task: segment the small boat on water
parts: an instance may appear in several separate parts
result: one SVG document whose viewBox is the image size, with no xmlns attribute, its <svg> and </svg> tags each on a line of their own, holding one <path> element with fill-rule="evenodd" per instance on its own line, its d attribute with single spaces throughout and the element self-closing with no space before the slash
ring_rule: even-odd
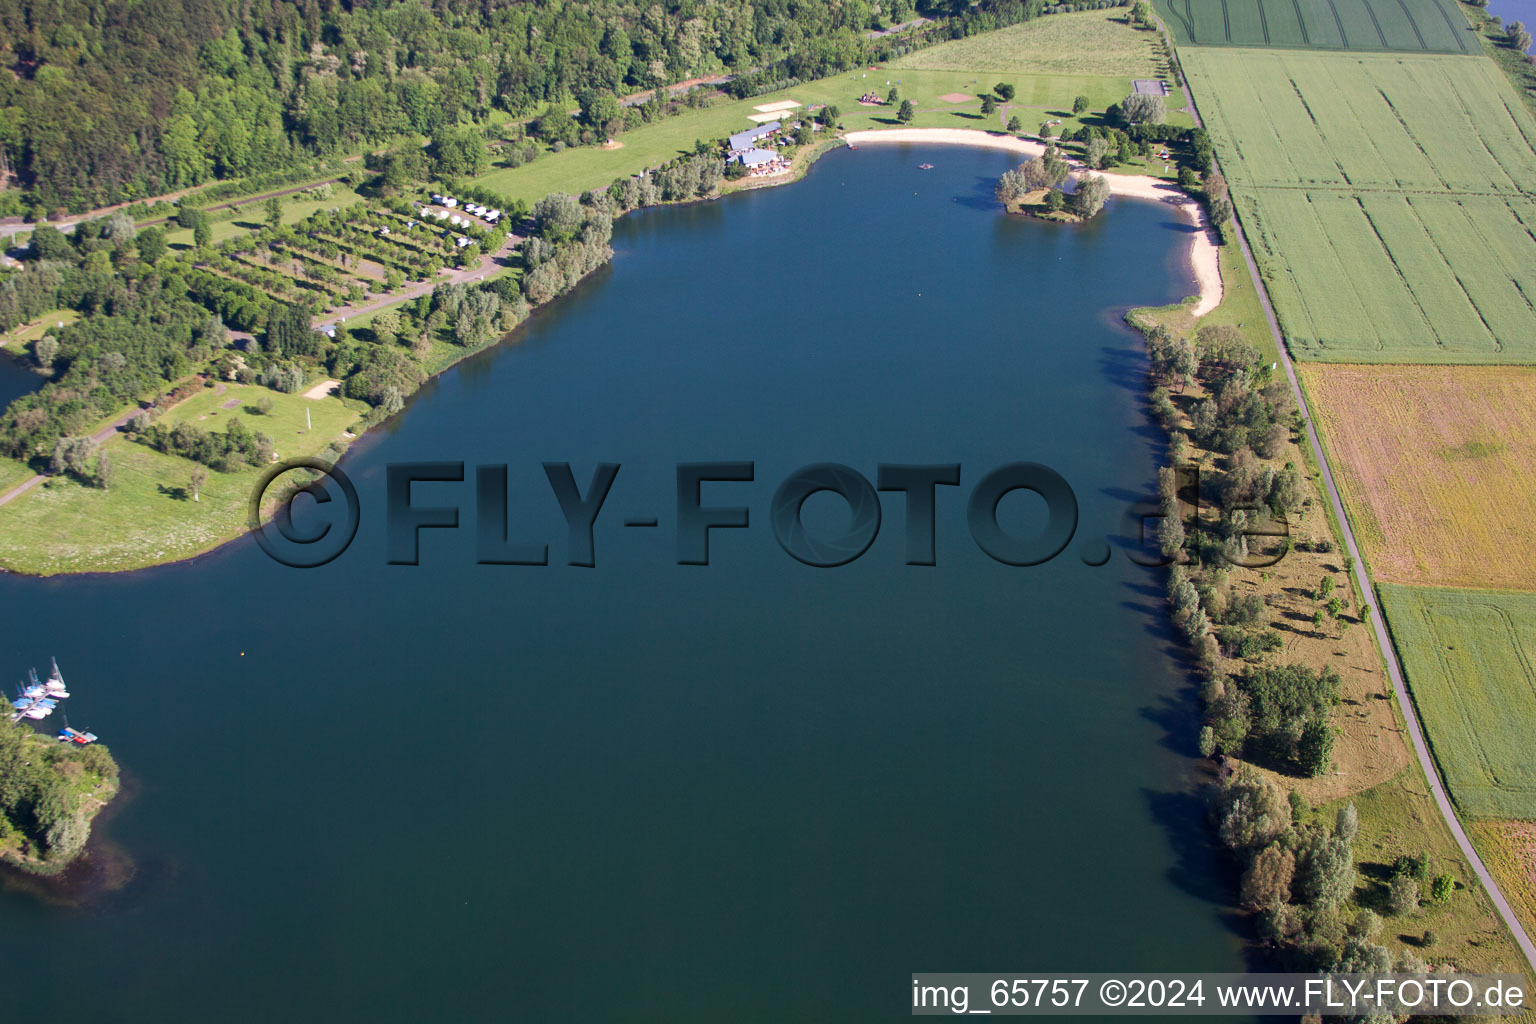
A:
<svg viewBox="0 0 1536 1024">
<path fill-rule="evenodd" d="M 66 725 L 62 730 L 58 738 L 60 742 L 71 742 L 81 745 L 88 745 L 98 741 L 98 737 L 93 733 L 76 730 Z"/>
</svg>

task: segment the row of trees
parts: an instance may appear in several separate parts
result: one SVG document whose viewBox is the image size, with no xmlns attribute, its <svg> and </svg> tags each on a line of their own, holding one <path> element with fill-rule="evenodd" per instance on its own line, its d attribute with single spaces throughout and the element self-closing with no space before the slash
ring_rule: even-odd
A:
<svg viewBox="0 0 1536 1024">
<path fill-rule="evenodd" d="M 162 453 L 180 456 L 224 472 L 236 472 L 248 466 L 264 466 L 272 462 L 275 449 L 274 441 L 267 434 L 251 430 L 237 417 L 230 420 L 223 433 L 211 432 L 189 423 L 179 423 L 168 429 L 159 424 L 135 422 L 130 428 L 141 442 Z"/>
</svg>

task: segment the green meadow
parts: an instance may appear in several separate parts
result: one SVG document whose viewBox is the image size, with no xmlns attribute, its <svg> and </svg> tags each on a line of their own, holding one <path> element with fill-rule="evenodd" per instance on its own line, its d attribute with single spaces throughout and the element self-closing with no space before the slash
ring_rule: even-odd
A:
<svg viewBox="0 0 1536 1024">
<path fill-rule="evenodd" d="M 1414 701 L 1445 783 L 1462 812 L 1475 817 L 1536 819 L 1536 758 L 1532 757 L 1531 723 L 1536 721 L 1536 594 L 1409 587 L 1383 584 L 1378 588 Z"/>
<path fill-rule="evenodd" d="M 246 530 L 247 504 L 261 470 L 253 466 L 229 474 L 209 469 L 198 500 L 194 500 L 190 477 L 197 463 L 160 452 L 121 436 L 100 446 L 113 462 L 116 477 L 108 490 L 90 487 L 69 478 L 53 477 L 20 499 L 0 507 L 0 564 L 12 571 L 46 575 L 63 572 L 120 571 L 184 559 L 228 541 Z M 160 421 L 167 425 L 184 422 L 221 433 L 230 419 L 238 416 L 250 428 L 272 436 L 280 459 L 318 454 L 358 419 L 358 404 L 335 398 L 312 400 L 255 386 L 229 384 L 223 392 L 210 388 L 174 408 Z M 263 415 L 256 411 L 261 398 L 272 399 L 272 412 Z M 112 530 L 102 530 L 102 522 L 112 522 Z M 306 412 L 312 417 L 313 429 L 308 428 Z M 0 463 L 0 480 L 7 469 Z"/>
<path fill-rule="evenodd" d="M 1494 63 L 1461 57 L 1189 48 L 1180 57 L 1218 151 L 1292 353 L 1300 359 L 1354 362 L 1526 363 L 1536 361 L 1536 124 Z"/>
</svg>

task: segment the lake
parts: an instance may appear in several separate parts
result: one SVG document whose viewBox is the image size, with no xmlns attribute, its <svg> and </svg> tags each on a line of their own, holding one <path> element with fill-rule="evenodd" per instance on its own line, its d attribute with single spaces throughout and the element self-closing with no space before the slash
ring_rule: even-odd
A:
<svg viewBox="0 0 1536 1024">
<path fill-rule="evenodd" d="M 0 410 L 21 396 L 37 389 L 43 384 L 44 378 L 34 373 L 18 359 L 7 353 L 0 353 Z"/>
<path fill-rule="evenodd" d="M 774 1021 L 904 1019 L 911 971 L 1242 970 L 1243 940 L 1223 906 L 1233 884 L 1208 840 L 1192 777 L 1196 698 L 1162 608 L 1162 576 L 1115 554 L 1100 568 L 1079 557 L 1118 529 L 1127 501 L 1152 495 L 1162 439 L 1143 409 L 1144 347 L 1120 322 L 1125 307 L 1174 301 L 1194 288 L 1183 252 L 1189 226 L 1158 205 L 1114 199 L 1098 221 L 1077 229 L 1002 216 L 990 192 L 1009 155 L 945 147 L 870 147 L 828 154 L 800 184 L 627 217 L 615 227 L 615 262 L 494 349 L 446 373 L 343 463 L 362 497 L 362 527 L 350 550 L 320 570 L 285 569 L 247 538 L 193 562 L 125 576 L 43 580 L 0 576 L 6 674 L 58 657 L 71 689 L 70 724 L 99 732 L 129 773 L 131 794 L 101 831 L 138 866 L 128 886 L 71 910 L 16 891 L 0 892 L 0 951 L 15 1019 L 166 1021 L 221 1019 Z M 839 568 L 810 568 L 784 553 L 769 522 L 774 489 L 799 466 L 842 462 L 874 482 L 880 463 L 960 463 L 960 487 L 937 487 L 936 566 L 906 566 L 904 497 L 885 493 L 880 533 L 863 557 Z M 1013 568 L 983 554 L 965 524 L 971 489 L 996 466 L 1039 461 L 1068 479 L 1080 507 L 1079 539 L 1045 565 Z M 422 531 L 420 566 L 385 564 L 384 467 L 414 460 L 465 461 L 468 482 L 417 484 L 414 504 L 460 506 L 461 529 Z M 677 463 L 752 460 L 754 481 L 703 484 L 704 505 L 750 507 L 750 527 L 711 531 L 709 566 L 677 565 Z M 507 464 L 512 536 L 549 542 L 549 566 L 475 565 L 474 465 Z M 540 463 L 569 461 L 582 491 L 599 461 L 622 464 L 595 528 L 595 568 L 569 567 L 565 525 Z M 1021 536 L 1040 529 L 1042 502 L 1016 491 L 998 505 L 1000 524 Z M 825 492 L 805 502 L 807 529 L 831 537 L 848 523 L 848 508 Z M 625 528 L 626 517 L 656 517 L 657 529 Z"/>
</svg>

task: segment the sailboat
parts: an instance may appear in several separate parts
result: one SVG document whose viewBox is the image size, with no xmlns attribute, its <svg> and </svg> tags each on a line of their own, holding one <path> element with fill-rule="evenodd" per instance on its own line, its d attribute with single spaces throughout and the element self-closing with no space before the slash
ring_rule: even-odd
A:
<svg viewBox="0 0 1536 1024">
<path fill-rule="evenodd" d="M 57 663 L 56 659 L 52 659 L 52 673 L 44 685 L 47 696 L 63 699 L 68 698 L 69 694 Z M 36 679 L 34 671 L 33 678 Z"/>
</svg>

